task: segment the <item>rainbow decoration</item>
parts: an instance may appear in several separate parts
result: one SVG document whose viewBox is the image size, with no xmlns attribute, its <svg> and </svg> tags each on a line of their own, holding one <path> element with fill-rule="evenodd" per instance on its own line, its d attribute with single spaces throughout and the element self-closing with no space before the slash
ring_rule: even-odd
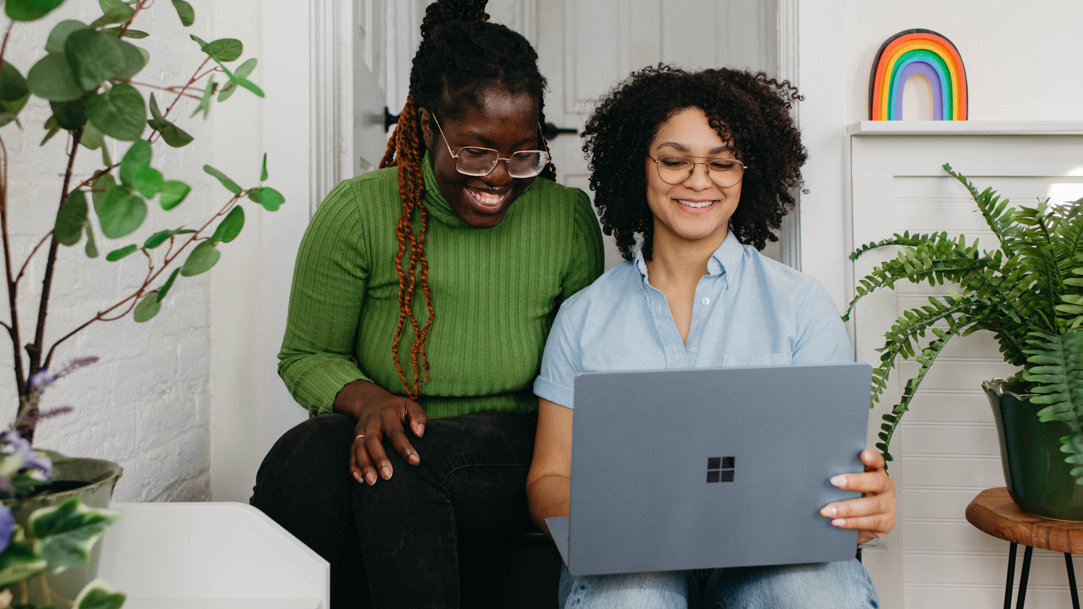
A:
<svg viewBox="0 0 1083 609">
<path fill-rule="evenodd" d="M 950 40 L 936 32 L 924 29 L 910 29 L 898 33 L 887 40 L 878 51 L 871 74 L 869 98 L 871 120 L 902 120 L 903 88 L 910 77 L 920 74 L 927 78 L 933 90 L 933 120 L 967 120 L 968 94 L 966 72 L 959 52 Z"/>
</svg>

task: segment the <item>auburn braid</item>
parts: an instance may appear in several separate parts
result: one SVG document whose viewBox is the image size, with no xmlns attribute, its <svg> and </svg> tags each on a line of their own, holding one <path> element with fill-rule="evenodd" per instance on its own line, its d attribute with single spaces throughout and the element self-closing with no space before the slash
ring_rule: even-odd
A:
<svg viewBox="0 0 1083 609">
<path fill-rule="evenodd" d="M 406 395 L 415 399 L 419 394 L 420 385 L 428 379 L 428 363 L 423 346 L 434 315 L 428 279 L 428 263 L 424 256 L 424 242 L 427 226 L 428 215 L 421 201 L 424 189 L 424 183 L 421 162 L 422 152 L 419 116 L 410 94 L 381 163 L 381 167 L 398 166 L 399 190 L 402 212 L 395 228 L 399 246 L 395 259 L 396 271 L 399 277 L 398 299 L 400 312 L 393 343 L 393 359 Z M 412 367 L 411 378 L 407 379 L 399 353 L 400 340 L 407 322 L 415 334 L 410 353 Z M 419 260 L 421 265 L 420 281 L 429 316 L 422 330 L 414 312 L 413 299 L 417 283 Z M 421 227 L 417 234 L 412 229 L 413 217 L 419 217 Z M 404 256 L 407 260 L 406 269 L 403 264 Z"/>
</svg>

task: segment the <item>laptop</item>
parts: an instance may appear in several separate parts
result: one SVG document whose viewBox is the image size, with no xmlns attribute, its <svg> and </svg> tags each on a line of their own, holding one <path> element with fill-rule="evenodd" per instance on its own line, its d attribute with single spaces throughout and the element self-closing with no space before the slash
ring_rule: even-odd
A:
<svg viewBox="0 0 1083 609">
<path fill-rule="evenodd" d="M 728 368 L 581 373 L 576 377 L 569 516 L 545 519 L 566 566 L 573 575 L 584 575 L 819 562 L 852 559 L 856 553 L 857 532 L 834 527 L 818 512 L 826 503 L 858 497 L 858 493 L 835 488 L 827 481 L 835 474 L 864 471 L 858 455 L 866 444 L 871 366 L 860 362 L 812 365 L 733 367 Z"/>
</svg>

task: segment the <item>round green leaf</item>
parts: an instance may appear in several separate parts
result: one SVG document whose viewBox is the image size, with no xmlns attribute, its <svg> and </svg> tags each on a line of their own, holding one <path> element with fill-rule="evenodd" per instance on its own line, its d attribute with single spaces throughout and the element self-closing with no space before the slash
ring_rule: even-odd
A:
<svg viewBox="0 0 1083 609">
<path fill-rule="evenodd" d="M 139 138 L 145 126 L 146 112 L 141 94 L 132 86 L 125 83 L 119 83 L 106 92 L 95 96 L 90 101 L 88 107 L 88 117 L 102 133 L 123 141 L 133 141 Z"/>
<path fill-rule="evenodd" d="M 130 79 L 143 69 L 149 60 L 149 54 L 143 49 L 125 41 L 121 40 L 116 42 L 123 55 L 123 64 L 121 69 L 112 78 L 124 80 Z"/>
<path fill-rule="evenodd" d="M 59 53 L 50 53 L 37 62 L 30 70 L 27 76 L 27 85 L 31 92 L 40 97 L 50 101 L 71 101 L 82 97 L 85 93 L 77 83 L 65 56 Z"/>
<path fill-rule="evenodd" d="M 154 249 L 163 243 L 176 233 L 174 230 L 161 230 L 148 237 L 143 246 L 144 249 Z"/>
<path fill-rule="evenodd" d="M 101 213 L 102 205 L 107 194 L 117 186 L 112 174 L 107 173 L 103 173 L 93 182 L 92 195 L 93 205 L 96 213 Z"/>
<path fill-rule="evenodd" d="M 131 17 L 133 10 L 129 5 L 122 0 L 99 0 L 99 4 L 104 14 L 92 23 L 92 27 L 99 27 L 103 25 L 117 23 L 124 23 Z"/>
<path fill-rule="evenodd" d="M 160 131 L 163 140 L 170 146 L 174 148 L 179 148 L 184 146 L 193 141 L 194 137 L 178 127 L 174 124 L 170 123 L 165 129 Z"/>
<path fill-rule="evenodd" d="M 6 0 L 5 13 L 14 21 L 32 21 L 42 17 L 50 12 L 61 4 L 64 0 Z"/>
<path fill-rule="evenodd" d="M 161 172 L 151 167 L 144 167 L 136 172 L 133 182 L 133 187 L 146 198 L 152 198 L 160 192 L 164 182 Z"/>
<path fill-rule="evenodd" d="M 241 231 L 243 227 L 245 218 L 243 209 L 238 205 L 232 209 L 218 226 L 211 238 L 211 240 L 228 243 L 234 239 Z"/>
<path fill-rule="evenodd" d="M 203 169 L 207 173 L 217 178 L 224 187 L 231 192 L 238 195 L 242 193 L 243 191 L 239 185 L 219 170 L 209 165 L 204 165 Z"/>
<path fill-rule="evenodd" d="M 147 208 L 145 201 L 139 196 L 130 194 L 125 187 L 115 187 L 107 193 L 98 212 L 99 221 L 102 232 L 105 236 L 113 239 L 125 236 L 136 230 L 142 223 L 146 216 Z"/>
<path fill-rule="evenodd" d="M 85 195 L 82 190 L 76 190 L 69 194 L 66 204 L 61 207 L 57 214 L 54 229 L 54 235 L 59 243 L 69 246 L 76 244 L 82 236 L 83 228 L 87 221 L 88 208 Z"/>
<path fill-rule="evenodd" d="M 65 54 L 78 84 L 86 91 L 93 91 L 104 81 L 113 78 L 125 68 L 125 53 L 121 46 L 124 42 L 95 30 L 84 29 L 73 32 L 68 38 L 65 44 Z"/>
<path fill-rule="evenodd" d="M 149 166 L 152 155 L 151 145 L 146 140 L 137 140 L 129 147 L 121 161 L 119 171 L 119 176 L 122 184 L 134 187 L 135 176 L 138 171 Z"/>
<path fill-rule="evenodd" d="M 149 33 L 145 31 L 128 28 L 130 29 L 125 30 L 120 26 L 112 26 L 101 31 L 113 37 L 121 37 L 133 39 L 143 39 L 149 37 Z"/>
<path fill-rule="evenodd" d="M 181 269 L 174 269 L 167 281 L 158 289 L 158 301 L 163 302 L 166 296 L 173 284 Z"/>
<path fill-rule="evenodd" d="M 88 149 L 95 150 L 100 148 L 102 151 L 103 159 L 102 166 L 109 166 L 113 164 L 108 158 L 108 150 L 103 146 L 104 140 L 103 136 L 99 130 L 91 123 L 88 122 L 84 125 L 82 137 L 80 140 L 80 144 Z"/>
<path fill-rule="evenodd" d="M 153 291 L 144 296 L 136 306 L 133 312 L 133 317 L 134 321 L 142 323 L 151 320 L 160 310 L 161 304 L 159 300 L 157 291 Z"/>
<path fill-rule="evenodd" d="M 160 195 L 160 201 L 161 207 L 165 210 L 169 210 L 180 204 L 186 197 L 190 190 L 190 186 L 183 182 L 176 180 L 168 180 L 163 183 Z"/>
<path fill-rule="evenodd" d="M 86 112 L 88 99 L 87 97 L 83 97 L 76 100 L 61 102 L 50 102 L 50 106 L 58 125 L 62 128 L 69 131 L 73 131 L 82 127 L 86 124 L 87 118 Z"/>
<path fill-rule="evenodd" d="M 193 6 L 184 0 L 173 0 L 173 5 L 183 26 L 188 27 L 194 23 L 195 16 Z"/>
<path fill-rule="evenodd" d="M 16 68 L 8 62 L 3 62 L 0 72 L 0 100 L 7 101 L 12 101 L 25 98 L 29 91 L 26 80 Z"/>
<path fill-rule="evenodd" d="M 69 36 L 76 31 L 88 29 L 86 24 L 76 20 L 64 20 L 54 26 L 49 35 L 46 42 L 45 48 L 48 53 L 64 53 L 66 43 Z"/>
<path fill-rule="evenodd" d="M 215 241 L 208 240 L 202 242 L 192 250 L 181 269 L 180 274 L 187 277 L 198 275 L 211 269 L 217 262 L 221 254 Z"/>
<path fill-rule="evenodd" d="M 211 57 L 216 60 L 222 62 L 227 62 L 237 60 L 243 53 L 243 45 L 240 40 L 228 38 L 224 38 L 210 42 L 202 46 L 202 50 Z"/>
<path fill-rule="evenodd" d="M 284 196 L 276 190 L 270 187 L 262 187 L 249 192 L 248 197 L 253 201 L 264 207 L 267 211 L 272 212 L 277 211 L 281 205 L 285 202 Z"/>
<path fill-rule="evenodd" d="M 99 253 L 95 241 L 93 230 L 91 225 L 89 222 L 85 224 L 85 230 L 87 238 L 87 242 L 85 248 L 85 253 L 88 258 L 96 258 Z"/>
<path fill-rule="evenodd" d="M 140 249 L 134 244 L 130 244 L 128 245 L 109 252 L 106 256 L 106 260 L 110 261 L 110 262 L 119 260 Z"/>
</svg>

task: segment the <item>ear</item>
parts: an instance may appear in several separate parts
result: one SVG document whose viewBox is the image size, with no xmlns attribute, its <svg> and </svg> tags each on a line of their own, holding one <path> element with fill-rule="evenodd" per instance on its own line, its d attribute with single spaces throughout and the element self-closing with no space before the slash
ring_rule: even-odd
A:
<svg viewBox="0 0 1083 609">
<path fill-rule="evenodd" d="M 426 108 L 422 107 L 418 109 L 418 118 L 426 149 L 432 149 L 434 138 L 434 134 L 431 126 L 432 122 L 431 118 L 431 114 Z"/>
</svg>

